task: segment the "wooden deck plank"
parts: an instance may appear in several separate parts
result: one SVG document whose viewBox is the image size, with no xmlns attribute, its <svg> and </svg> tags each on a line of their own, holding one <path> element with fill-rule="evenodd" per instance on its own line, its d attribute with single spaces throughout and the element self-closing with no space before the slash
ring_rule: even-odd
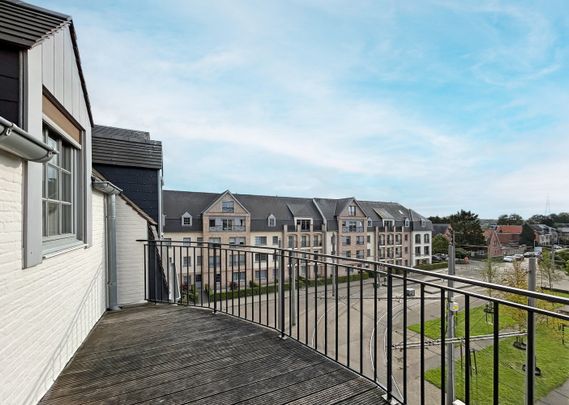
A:
<svg viewBox="0 0 569 405">
<path fill-rule="evenodd" d="M 62 404 L 97 403 L 122 404 L 147 403 L 177 404 L 186 403 L 219 404 L 252 403 L 330 403 L 351 398 L 360 402 L 368 398 L 365 394 L 376 385 L 290 339 L 282 341 L 274 331 L 233 317 L 192 308 L 161 305 L 146 305 L 105 314 L 40 403 L 54 405 Z"/>
</svg>

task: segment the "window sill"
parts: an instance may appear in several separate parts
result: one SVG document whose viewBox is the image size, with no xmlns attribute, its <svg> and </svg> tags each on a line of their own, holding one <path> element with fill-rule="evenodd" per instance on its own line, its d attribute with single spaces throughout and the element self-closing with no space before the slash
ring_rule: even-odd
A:
<svg viewBox="0 0 569 405">
<path fill-rule="evenodd" d="M 43 252 L 43 259 L 48 259 L 67 253 L 77 250 L 86 248 L 88 246 L 82 241 L 77 240 L 61 246 L 54 247 L 47 249 Z"/>
</svg>

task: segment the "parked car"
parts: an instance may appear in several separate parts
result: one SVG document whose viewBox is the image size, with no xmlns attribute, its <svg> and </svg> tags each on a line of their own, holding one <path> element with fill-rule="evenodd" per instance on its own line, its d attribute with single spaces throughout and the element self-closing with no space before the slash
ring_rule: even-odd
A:
<svg viewBox="0 0 569 405">
<path fill-rule="evenodd" d="M 512 256 L 504 256 L 503 259 L 504 262 L 512 262 L 514 261 L 514 257 Z"/>
<path fill-rule="evenodd" d="M 515 260 L 522 261 L 524 260 L 524 255 L 522 254 L 516 254 L 513 256 Z"/>
<path fill-rule="evenodd" d="M 525 257 L 535 257 L 536 255 L 536 253 L 532 251 L 528 252 L 526 252 L 522 255 Z"/>
</svg>

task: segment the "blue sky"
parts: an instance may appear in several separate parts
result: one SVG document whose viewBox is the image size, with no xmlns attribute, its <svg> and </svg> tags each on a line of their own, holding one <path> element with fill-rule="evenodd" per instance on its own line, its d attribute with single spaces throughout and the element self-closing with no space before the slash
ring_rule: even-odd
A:
<svg viewBox="0 0 569 405">
<path fill-rule="evenodd" d="M 551 212 L 569 211 L 569 1 L 522 2 L 476 1 L 223 1 L 143 0 L 117 1 L 39 0 L 33 3 L 73 15 L 96 123 L 146 130 L 164 144 L 166 188 L 174 189 L 279 195 L 346 197 L 400 202 L 427 215 L 445 215 L 464 208 L 489 218 L 514 211 L 525 216 L 544 212 L 549 197 Z"/>
</svg>

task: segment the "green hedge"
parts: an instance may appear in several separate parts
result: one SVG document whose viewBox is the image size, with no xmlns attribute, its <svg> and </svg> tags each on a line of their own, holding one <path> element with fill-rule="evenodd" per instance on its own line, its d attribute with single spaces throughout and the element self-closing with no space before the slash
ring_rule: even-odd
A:
<svg viewBox="0 0 569 405">
<path fill-rule="evenodd" d="M 231 299 L 248 296 L 254 296 L 272 294 L 278 292 L 278 284 L 275 283 L 265 286 L 250 288 L 252 287 L 237 289 L 230 291 L 217 292 L 216 299 L 219 300 Z M 348 281 L 348 277 L 350 281 L 359 281 L 360 279 L 367 280 L 370 276 L 368 272 L 363 272 L 361 275 L 357 274 L 346 276 L 338 276 L 337 281 L 339 283 L 344 283 Z M 317 285 L 324 285 L 326 280 L 324 278 L 320 278 L 317 280 L 305 280 L 303 277 L 296 281 L 299 288 L 308 285 L 308 287 L 312 287 L 317 283 Z M 290 289 L 290 283 L 285 283 L 284 288 L 286 292 Z M 210 289 L 209 294 L 210 300 L 214 300 L 214 293 Z M 328 277 L 328 284 L 332 284 L 332 277 Z"/>
<path fill-rule="evenodd" d="M 433 270 L 447 268 L 448 266 L 448 262 L 441 262 L 437 263 L 427 264 L 422 264 L 415 266 L 415 268 L 423 270 Z"/>
</svg>

